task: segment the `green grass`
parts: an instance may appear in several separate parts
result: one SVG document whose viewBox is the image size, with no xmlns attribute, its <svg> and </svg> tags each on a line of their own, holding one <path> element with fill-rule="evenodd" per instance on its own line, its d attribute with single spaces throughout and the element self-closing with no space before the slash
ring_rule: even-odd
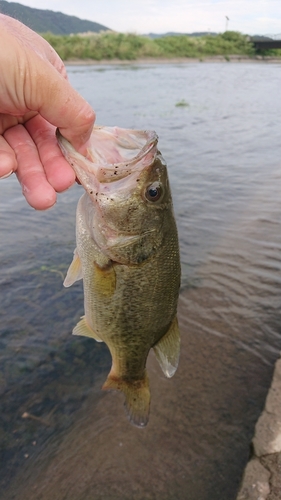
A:
<svg viewBox="0 0 281 500">
<path fill-rule="evenodd" d="M 63 60 L 77 59 L 108 60 L 116 59 L 123 60 L 134 60 L 144 58 L 175 58 L 180 57 L 204 59 L 206 57 L 220 55 L 224 56 L 227 61 L 231 55 L 250 56 L 255 56 L 255 51 L 253 46 L 248 40 L 248 36 L 235 31 L 228 31 L 224 33 L 214 36 L 209 35 L 200 37 L 192 37 L 185 35 L 169 36 L 153 39 L 146 37 L 133 34 L 129 34 L 106 32 L 99 34 L 95 34 L 88 36 L 75 35 L 71 36 L 67 35 L 54 35 L 48 32 L 42 36 L 49 42 L 58 53 Z M 266 55 L 281 56 L 281 50 L 266 51 Z"/>
<path fill-rule="evenodd" d="M 88 36 L 81 36 L 77 35 L 71 36 L 60 36 L 47 33 L 42 36 L 50 43 L 60 56 L 64 60 L 75 58 L 82 59 L 91 59 L 95 60 L 108 59 L 132 60 L 145 57 L 157 57 L 162 56 L 161 50 L 150 39 L 132 34 L 112 33 L 105 33 Z"/>
</svg>

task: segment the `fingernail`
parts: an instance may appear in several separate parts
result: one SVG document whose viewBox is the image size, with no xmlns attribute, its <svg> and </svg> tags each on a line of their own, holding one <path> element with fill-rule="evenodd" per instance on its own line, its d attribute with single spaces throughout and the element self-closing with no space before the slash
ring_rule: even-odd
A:
<svg viewBox="0 0 281 500">
<path fill-rule="evenodd" d="M 4 179 L 10 176 L 13 172 L 13 170 L 11 170 L 11 171 L 6 174 L 5 174 L 2 176 L 0 176 L 0 180 L 3 179 Z"/>
</svg>

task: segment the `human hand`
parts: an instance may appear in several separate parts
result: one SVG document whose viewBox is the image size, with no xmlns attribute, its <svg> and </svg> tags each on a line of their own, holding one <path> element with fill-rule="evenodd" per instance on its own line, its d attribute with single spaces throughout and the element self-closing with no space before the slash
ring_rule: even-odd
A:
<svg viewBox="0 0 281 500">
<path fill-rule="evenodd" d="M 41 210 L 51 207 L 56 201 L 56 192 L 63 192 L 75 182 L 75 174 L 64 158 L 57 144 L 55 132 L 57 126 L 62 134 L 76 148 L 81 151 L 91 132 L 95 117 L 94 112 L 90 106 L 71 86 L 67 80 L 66 70 L 59 56 L 44 39 L 21 23 L 0 13 L 0 36 L 1 42 L 0 63 L 0 178 L 6 177 L 14 171 L 22 187 L 23 193 L 31 207 Z"/>
</svg>

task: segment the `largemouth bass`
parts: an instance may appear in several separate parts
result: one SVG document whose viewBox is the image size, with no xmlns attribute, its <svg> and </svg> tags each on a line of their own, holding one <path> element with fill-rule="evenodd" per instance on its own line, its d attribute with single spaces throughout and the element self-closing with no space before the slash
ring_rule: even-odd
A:
<svg viewBox="0 0 281 500">
<path fill-rule="evenodd" d="M 85 314 L 73 330 L 73 334 L 87 336 L 106 343 L 112 356 L 112 368 L 102 389 L 121 390 L 125 396 L 125 405 L 130 421 L 137 426 L 144 427 L 148 421 L 150 402 L 150 393 L 146 365 L 148 353 L 152 347 L 165 376 L 172 377 L 177 369 L 180 349 L 180 339 L 176 314 L 180 280 L 180 265 L 178 239 L 166 164 L 157 147 L 158 137 L 154 132 L 105 127 L 94 127 L 86 157 L 80 154 L 57 132 L 57 137 L 62 152 L 74 170 L 78 179 L 85 189 L 77 208 L 76 233 L 77 246 L 63 286 L 70 286 L 79 279 L 83 279 Z"/>
</svg>

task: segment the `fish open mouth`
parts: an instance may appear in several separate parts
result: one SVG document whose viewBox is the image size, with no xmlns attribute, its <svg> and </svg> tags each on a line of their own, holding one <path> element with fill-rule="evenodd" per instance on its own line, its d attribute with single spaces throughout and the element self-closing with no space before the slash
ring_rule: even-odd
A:
<svg viewBox="0 0 281 500">
<path fill-rule="evenodd" d="M 77 152 L 72 146 L 60 133 L 58 129 L 56 133 L 59 145 L 67 159 L 75 171 L 77 177 L 85 189 L 89 192 L 89 178 L 94 175 L 95 179 L 101 183 L 109 183 L 126 177 L 136 171 L 141 171 L 152 163 L 157 153 L 157 149 L 158 135 L 153 131 L 141 131 L 128 129 L 124 129 L 117 127 L 97 127 L 94 128 L 87 145 L 87 152 L 85 156 Z"/>
<path fill-rule="evenodd" d="M 117 127 L 95 127 L 89 141 L 89 145 L 87 149 L 87 158 L 97 164 L 102 165 L 107 168 L 119 166 L 120 167 L 128 165 L 132 166 L 142 160 L 146 155 L 150 153 L 153 148 L 157 143 L 158 137 L 156 133 L 152 131 L 139 131 L 128 129 L 124 129 Z"/>
</svg>

